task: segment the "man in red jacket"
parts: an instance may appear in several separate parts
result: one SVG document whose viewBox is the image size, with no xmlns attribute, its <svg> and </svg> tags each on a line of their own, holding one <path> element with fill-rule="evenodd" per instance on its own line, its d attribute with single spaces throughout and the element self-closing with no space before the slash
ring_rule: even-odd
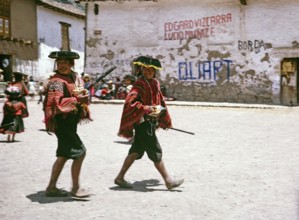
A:
<svg viewBox="0 0 299 220">
<path fill-rule="evenodd" d="M 91 120 L 88 107 L 89 96 L 87 91 L 85 90 L 83 81 L 76 72 L 72 70 L 74 63 L 74 59 L 78 59 L 80 57 L 77 53 L 69 51 L 58 51 L 50 53 L 49 57 L 55 59 L 57 68 L 54 75 L 50 80 L 48 84 L 44 103 L 45 121 L 47 131 L 55 133 L 58 140 L 58 145 L 56 153 L 57 158 L 53 166 L 49 183 L 46 189 L 46 196 L 55 197 L 67 196 L 69 194 L 62 190 L 58 189 L 56 185 L 61 172 L 67 160 L 72 159 L 73 161 L 71 169 L 72 177 L 72 184 L 71 195 L 75 197 L 87 197 L 91 194 L 80 188 L 79 179 L 82 164 L 86 155 L 86 149 L 79 136 L 77 133 L 77 126 L 79 122 L 83 120 L 87 121 Z"/>
<path fill-rule="evenodd" d="M 132 188 L 132 185 L 124 179 L 125 174 L 136 159 L 141 159 L 146 151 L 150 160 L 152 160 L 156 168 L 163 178 L 168 189 L 172 189 L 181 185 L 184 181 L 183 179 L 177 180 L 173 180 L 169 175 L 162 159 L 162 149 L 160 145 L 155 132 L 157 128 L 166 129 L 172 127 L 171 117 L 168 112 L 160 87 L 160 83 L 155 77 L 156 71 L 162 68 L 159 60 L 148 57 L 141 56 L 133 63 L 141 67 L 141 74 L 133 86 L 126 98 L 122 115 L 120 127 L 118 134 L 120 136 L 130 139 L 134 138 L 132 145 L 121 169 L 114 181 L 115 184 L 123 188 Z"/>
</svg>

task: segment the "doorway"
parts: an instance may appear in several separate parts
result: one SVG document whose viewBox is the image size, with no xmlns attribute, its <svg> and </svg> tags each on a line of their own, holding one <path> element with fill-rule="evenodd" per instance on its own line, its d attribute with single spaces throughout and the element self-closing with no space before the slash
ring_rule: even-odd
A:
<svg viewBox="0 0 299 220">
<path fill-rule="evenodd" d="M 281 63 L 281 104 L 284 105 L 288 105 L 292 106 L 294 105 L 298 105 L 299 95 L 299 89 L 297 89 L 299 85 L 298 68 L 299 70 L 299 58 L 285 58 Z"/>
<path fill-rule="evenodd" d="M 0 68 L 4 71 L 2 72 L 3 76 L 5 82 L 13 80 L 12 79 L 12 57 L 9 55 L 4 54 L 0 54 Z"/>
</svg>

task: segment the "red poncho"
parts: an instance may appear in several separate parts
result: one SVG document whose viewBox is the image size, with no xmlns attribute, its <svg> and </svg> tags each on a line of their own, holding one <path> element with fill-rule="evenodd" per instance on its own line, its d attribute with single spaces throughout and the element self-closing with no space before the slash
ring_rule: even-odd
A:
<svg viewBox="0 0 299 220">
<path fill-rule="evenodd" d="M 51 79 L 48 84 L 47 92 L 44 105 L 45 118 L 44 122 L 46 123 L 46 127 L 48 131 L 55 132 L 56 128 L 55 115 L 60 114 L 66 114 L 70 113 L 74 114 L 78 114 L 79 121 L 86 119 L 90 121 L 90 113 L 87 104 L 79 104 L 73 92 L 76 87 L 83 87 L 83 81 L 78 77 L 76 73 L 72 72 L 71 74 L 65 75 L 57 73 Z"/>
<path fill-rule="evenodd" d="M 118 135 L 122 137 L 129 138 L 133 137 L 133 132 L 134 124 L 139 124 L 141 119 L 145 113 L 145 112 L 141 105 L 148 105 L 152 106 L 159 105 L 163 106 L 167 110 L 159 117 L 158 121 L 159 127 L 164 129 L 172 127 L 171 118 L 168 111 L 164 100 L 163 95 L 160 89 L 160 85 L 159 81 L 154 78 L 148 81 L 145 77 L 141 76 L 133 85 L 133 86 L 126 98 L 122 114 L 120 126 L 119 130 Z"/>
</svg>

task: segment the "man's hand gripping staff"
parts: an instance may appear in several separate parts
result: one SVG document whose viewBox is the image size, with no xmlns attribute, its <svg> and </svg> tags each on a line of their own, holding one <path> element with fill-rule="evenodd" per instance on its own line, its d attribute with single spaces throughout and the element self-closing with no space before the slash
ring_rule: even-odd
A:
<svg viewBox="0 0 299 220">
<path fill-rule="evenodd" d="M 155 106 L 151 106 L 139 104 L 138 103 L 137 108 L 143 108 L 145 112 L 145 114 L 149 116 L 154 118 L 158 118 L 159 116 L 163 114 L 164 111 L 166 111 L 166 109 L 160 105 Z M 168 129 L 170 129 L 181 132 L 186 133 L 191 135 L 195 135 L 195 133 L 187 131 L 184 130 L 171 127 Z"/>
</svg>

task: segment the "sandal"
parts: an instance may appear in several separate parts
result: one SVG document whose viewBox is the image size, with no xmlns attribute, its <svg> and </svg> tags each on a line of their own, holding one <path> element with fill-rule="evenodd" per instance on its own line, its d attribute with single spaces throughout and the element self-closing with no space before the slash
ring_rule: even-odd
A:
<svg viewBox="0 0 299 220">
<path fill-rule="evenodd" d="M 55 188 L 55 189 L 48 191 L 45 192 L 46 197 L 64 197 L 68 196 L 69 193 L 66 191 L 61 189 Z"/>
<path fill-rule="evenodd" d="M 72 191 L 71 194 L 71 196 L 77 198 L 85 198 L 90 196 L 92 195 L 85 190 L 83 189 L 79 189 L 75 192 Z"/>
<path fill-rule="evenodd" d="M 179 179 L 181 180 L 177 180 L 167 183 L 166 182 L 166 186 L 169 190 L 177 187 L 181 185 L 184 181 L 184 179 Z"/>
<path fill-rule="evenodd" d="M 115 184 L 122 188 L 125 188 L 130 189 L 134 187 L 128 182 L 124 180 L 120 181 L 117 181 L 115 178 L 114 182 Z"/>
</svg>

